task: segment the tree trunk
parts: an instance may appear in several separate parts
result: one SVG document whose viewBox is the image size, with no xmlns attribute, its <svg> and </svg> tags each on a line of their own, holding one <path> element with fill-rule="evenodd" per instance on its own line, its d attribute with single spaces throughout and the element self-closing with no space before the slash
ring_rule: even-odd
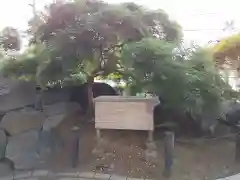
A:
<svg viewBox="0 0 240 180">
<path fill-rule="evenodd" d="M 93 101 L 93 88 L 94 78 L 93 76 L 89 76 L 87 79 L 87 86 L 88 102 L 88 106 L 86 115 L 91 118 L 94 116 L 94 112 Z"/>
</svg>

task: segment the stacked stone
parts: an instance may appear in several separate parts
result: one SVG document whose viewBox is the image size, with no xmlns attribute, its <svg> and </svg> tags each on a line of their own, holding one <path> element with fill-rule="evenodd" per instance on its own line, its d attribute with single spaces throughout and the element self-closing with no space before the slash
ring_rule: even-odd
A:
<svg viewBox="0 0 240 180">
<path fill-rule="evenodd" d="M 57 103 L 52 105 L 44 106 L 44 111 L 38 111 L 33 108 L 25 108 L 18 110 L 9 112 L 4 115 L 0 123 L 0 177 L 4 172 L 9 173 L 14 169 L 21 170 L 38 168 L 42 168 L 46 166 L 47 160 L 60 148 L 61 138 L 57 135 L 55 130 L 61 123 L 65 119 L 70 116 L 74 113 L 81 110 L 79 105 L 75 103 L 63 103 Z"/>
</svg>

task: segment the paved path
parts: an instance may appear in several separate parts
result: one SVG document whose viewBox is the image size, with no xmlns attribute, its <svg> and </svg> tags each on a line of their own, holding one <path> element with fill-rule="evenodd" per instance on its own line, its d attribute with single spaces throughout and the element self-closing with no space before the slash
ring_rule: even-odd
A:
<svg viewBox="0 0 240 180">
<path fill-rule="evenodd" d="M 98 173 L 90 172 L 79 172 L 55 173 L 45 170 L 35 170 L 31 171 L 18 171 L 11 175 L 4 177 L 0 177 L 0 180 L 150 180 L 148 179 L 141 179 L 126 177 L 114 175 Z M 229 177 L 218 179 L 216 180 L 240 180 L 240 174 L 237 174 Z"/>
<path fill-rule="evenodd" d="M 237 174 L 229 177 L 218 179 L 219 180 L 240 180 L 240 174 Z"/>
<path fill-rule="evenodd" d="M 10 175 L 6 177 L 0 177 L 0 180 L 145 180 L 143 179 L 139 179 L 124 177 L 114 175 L 97 173 L 89 172 L 76 172 L 60 173 L 56 173 L 50 172 L 46 170 L 36 170 L 32 171 L 20 171 L 16 172 L 12 175 Z"/>
</svg>

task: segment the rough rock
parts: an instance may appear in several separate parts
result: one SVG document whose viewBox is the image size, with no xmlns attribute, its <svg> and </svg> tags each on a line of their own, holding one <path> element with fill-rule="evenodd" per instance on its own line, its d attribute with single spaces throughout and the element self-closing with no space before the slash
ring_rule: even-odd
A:
<svg viewBox="0 0 240 180">
<path fill-rule="evenodd" d="M 48 154 L 53 154 L 63 146 L 63 141 L 60 136 L 57 132 L 57 128 L 63 121 L 65 119 L 77 112 L 81 112 L 81 108 L 80 107 L 77 103 L 71 102 L 60 102 L 62 103 L 57 103 L 52 105 L 48 105 L 44 107 L 44 113 L 46 113 L 47 117 L 47 118 L 44 122 L 41 130 L 39 133 L 39 147 L 41 156 L 50 155 Z"/>
<path fill-rule="evenodd" d="M 38 131 L 34 130 L 33 130 L 9 138 L 9 141 L 6 150 L 6 157 L 13 161 L 16 169 L 24 169 L 39 168 L 38 154 L 37 151 L 38 135 Z"/>
<path fill-rule="evenodd" d="M 38 150 L 39 155 L 42 157 L 53 157 L 56 152 L 62 147 L 63 147 L 63 141 L 58 135 L 55 130 L 43 130 L 39 132 Z M 49 161 L 49 158 L 48 159 Z"/>
<path fill-rule="evenodd" d="M 13 173 L 14 167 L 14 163 L 10 160 L 6 158 L 0 161 L 0 174 L 1 178 L 3 176 L 11 175 L 9 174 Z"/>
<path fill-rule="evenodd" d="M 8 140 L 8 139 L 6 135 L 4 130 L 0 130 L 0 160 L 4 159 L 5 158 L 6 148 Z"/>
<path fill-rule="evenodd" d="M 45 131 L 48 131 L 52 129 L 57 127 L 63 120 L 69 116 L 70 116 L 77 112 L 81 112 L 81 108 L 79 105 L 79 104 L 72 102 L 60 102 L 62 103 L 58 103 L 51 105 L 44 106 L 44 112 L 47 116 L 47 118 L 44 122 L 43 124 L 43 128 L 41 128 Z"/>
<path fill-rule="evenodd" d="M 27 105 L 34 104 L 35 98 L 35 83 L 33 82 L 26 82 L 14 80 L 12 80 L 5 78 L 0 77 L 0 112 L 6 112 L 15 109 L 23 107 Z"/>
<path fill-rule="evenodd" d="M 1 123 L 0 124 L 0 128 L 5 129 L 11 136 L 33 129 L 40 129 L 44 121 L 45 117 L 45 116 L 42 112 L 36 111 L 32 109 L 31 110 L 23 109 L 25 110 L 17 111 L 13 111 L 6 114 L 3 118 Z"/>
<path fill-rule="evenodd" d="M 45 105 L 44 107 L 44 111 L 46 115 L 50 117 L 53 116 L 61 114 L 69 115 L 74 113 L 77 112 L 81 112 L 81 108 L 80 105 L 74 102 L 58 102 L 60 103 L 56 103 L 51 105 Z"/>
</svg>

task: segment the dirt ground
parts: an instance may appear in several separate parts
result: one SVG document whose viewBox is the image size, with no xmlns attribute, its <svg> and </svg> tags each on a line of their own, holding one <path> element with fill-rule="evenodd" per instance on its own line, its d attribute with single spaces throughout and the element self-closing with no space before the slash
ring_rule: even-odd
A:
<svg viewBox="0 0 240 180">
<path fill-rule="evenodd" d="M 104 155 L 100 157 L 97 157 L 92 154 L 92 150 L 96 147 L 96 133 L 93 124 L 88 123 L 87 124 L 85 118 L 75 117 L 64 121 L 58 130 L 60 135 L 64 140 L 64 146 L 58 153 L 51 166 L 52 170 L 60 171 L 68 169 L 71 169 L 73 151 L 72 144 L 76 136 L 80 136 L 80 143 L 78 164 L 77 168 L 81 171 L 101 171 L 121 175 L 126 175 L 137 178 L 164 179 L 162 175 L 163 169 L 163 144 L 161 134 L 155 134 L 158 153 L 158 163 L 152 164 L 146 161 L 144 155 L 145 143 L 147 136 L 147 132 L 110 130 L 106 130 L 102 132 L 103 137 L 106 143 L 104 147 Z M 203 141 L 199 139 L 197 141 L 201 143 L 178 143 L 182 139 L 177 139 L 175 146 L 175 154 L 172 177 L 169 179 L 176 180 L 211 180 L 240 172 L 240 166 L 234 162 L 234 151 L 235 145 L 233 141 L 225 139 Z M 71 129 L 76 124 L 80 129 L 76 134 L 72 133 Z M 187 139 L 188 141 L 192 141 L 191 139 Z"/>
</svg>

